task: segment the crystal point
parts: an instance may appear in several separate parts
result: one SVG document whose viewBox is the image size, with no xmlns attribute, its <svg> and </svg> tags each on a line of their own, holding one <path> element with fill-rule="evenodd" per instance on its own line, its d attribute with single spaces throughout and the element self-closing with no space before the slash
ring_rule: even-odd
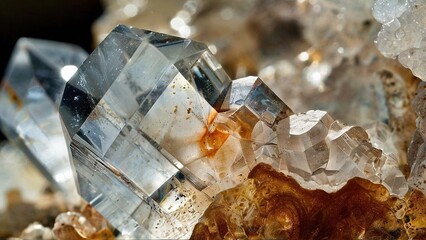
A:
<svg viewBox="0 0 426 240">
<path fill-rule="evenodd" d="M 73 180 L 66 144 L 64 139 L 58 111 L 59 104 L 66 82 L 86 57 L 87 53 L 79 47 L 69 44 L 26 38 L 21 38 L 17 43 L 8 66 L 0 92 L 0 123 L 1 129 L 9 140 L 19 146 L 30 158 L 51 183 L 65 192 L 70 202 L 77 201 L 77 197 Z"/>
<path fill-rule="evenodd" d="M 208 181 L 216 180 L 213 170 L 197 168 L 201 162 L 191 164 L 207 156 L 209 151 L 204 151 L 200 142 L 223 102 L 231 82 L 229 78 L 209 52 L 207 46 L 202 43 L 154 32 L 118 25 L 88 58 L 66 85 L 60 109 L 63 122 L 69 136 L 70 146 L 80 194 L 95 207 L 116 227 L 125 235 L 146 238 L 172 238 L 181 237 L 189 233 L 194 221 L 210 201 L 209 197 L 201 191 Z M 171 200 L 175 195 L 181 195 L 185 192 L 180 204 Z M 191 204 L 191 196 L 198 196 L 197 204 Z M 189 212 L 196 214 L 188 218 Z"/>
</svg>

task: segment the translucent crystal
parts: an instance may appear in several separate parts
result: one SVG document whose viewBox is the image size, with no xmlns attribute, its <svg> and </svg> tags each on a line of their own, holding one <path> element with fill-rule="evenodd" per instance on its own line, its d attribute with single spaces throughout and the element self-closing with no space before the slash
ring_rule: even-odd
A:
<svg viewBox="0 0 426 240">
<path fill-rule="evenodd" d="M 378 21 L 383 24 L 381 29 L 377 36 L 377 47 L 384 56 L 394 58 L 398 58 L 402 65 L 412 70 L 413 74 L 424 80 L 426 79 L 425 64 L 425 51 L 424 30 L 426 26 L 426 22 L 424 16 L 426 13 L 426 2 L 421 0 L 398 0 L 388 1 L 376 0 L 373 10 L 374 15 Z"/>
<path fill-rule="evenodd" d="M 220 107 L 231 81 L 213 58 L 204 44 L 158 33 L 118 25 L 89 57 L 66 86 L 60 109 L 65 128 L 69 136 L 72 155 L 80 194 L 126 236 L 141 238 L 177 238 L 189 233 L 193 223 L 210 202 L 210 198 L 198 190 L 215 177 L 210 177 L 212 173 L 200 166 L 192 163 L 206 154 L 200 147 L 200 141 L 217 112 L 212 106 Z"/>
<path fill-rule="evenodd" d="M 66 81 L 74 74 L 87 55 L 81 48 L 67 44 L 41 40 L 23 38 L 18 41 L 8 66 L 5 77 L 0 90 L 0 123 L 1 129 L 8 139 L 20 147 L 47 178 L 58 188 L 62 190 L 67 194 L 67 198 L 70 202 L 77 201 L 77 197 L 69 161 L 69 157 L 59 117 L 58 107 Z"/>
<path fill-rule="evenodd" d="M 373 15 L 376 19 L 378 21 L 383 24 L 389 23 L 390 22 L 394 19 L 400 17 L 403 12 L 407 9 L 409 1 L 407 0 L 377 0 L 374 2 L 373 9 Z"/>
<path fill-rule="evenodd" d="M 212 56 L 206 45 L 190 40 L 119 25 L 105 39 L 83 64 L 75 75 L 66 85 L 60 109 L 63 122 L 69 136 L 70 146 L 80 194 L 126 236 L 141 238 L 171 238 L 188 237 L 195 223 L 217 192 L 233 186 L 242 181 L 255 163 L 254 147 L 251 142 L 253 128 L 260 122 L 270 129 L 293 112 L 257 77 L 248 77 L 230 82 L 229 78 Z"/>
<path fill-rule="evenodd" d="M 367 133 L 361 127 L 345 126 L 338 122 L 333 120 L 326 112 L 317 110 L 307 112 L 302 114 L 292 115 L 290 117 L 279 122 L 277 130 L 278 144 L 281 151 L 281 160 L 280 170 L 287 172 L 295 177 L 303 185 L 308 188 L 319 188 L 330 192 L 340 188 L 350 179 L 354 177 L 360 177 L 365 178 L 377 183 L 382 183 L 392 194 L 400 197 L 404 196 L 408 189 L 404 176 L 398 167 L 399 163 L 393 158 L 385 154 L 380 150 L 373 147 L 369 141 Z"/>
</svg>

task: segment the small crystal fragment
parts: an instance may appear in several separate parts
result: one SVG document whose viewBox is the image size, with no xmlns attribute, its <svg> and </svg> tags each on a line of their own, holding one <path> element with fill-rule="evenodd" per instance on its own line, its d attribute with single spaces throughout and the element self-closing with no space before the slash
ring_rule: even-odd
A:
<svg viewBox="0 0 426 240">
<path fill-rule="evenodd" d="M 20 147 L 53 185 L 65 193 L 69 202 L 74 203 L 78 200 L 69 160 L 69 156 L 59 118 L 58 107 L 66 81 L 72 76 L 77 68 L 83 61 L 87 55 L 81 48 L 67 44 L 41 40 L 22 38 L 17 43 L 7 69 L 5 77 L 0 90 L 0 128 L 10 141 Z"/>
</svg>

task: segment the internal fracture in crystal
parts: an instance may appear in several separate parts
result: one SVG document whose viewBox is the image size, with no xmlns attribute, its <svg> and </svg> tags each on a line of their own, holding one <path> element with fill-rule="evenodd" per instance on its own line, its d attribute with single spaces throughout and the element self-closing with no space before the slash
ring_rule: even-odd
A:
<svg viewBox="0 0 426 240">
<path fill-rule="evenodd" d="M 74 73 L 87 56 L 86 52 L 80 48 L 73 45 L 42 40 L 22 38 L 17 43 L 8 66 L 0 92 L 0 127 L 7 138 L 22 149 L 52 184 L 64 192 L 71 203 L 78 201 L 69 160 L 69 157 L 59 117 L 58 109 L 63 90 L 66 82 Z"/>
</svg>

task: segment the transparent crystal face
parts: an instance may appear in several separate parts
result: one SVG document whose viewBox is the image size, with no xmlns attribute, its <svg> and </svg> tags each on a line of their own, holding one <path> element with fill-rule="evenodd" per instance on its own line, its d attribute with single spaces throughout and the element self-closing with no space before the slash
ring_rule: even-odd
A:
<svg viewBox="0 0 426 240">
<path fill-rule="evenodd" d="M 72 202 L 77 200 L 76 192 L 69 160 L 69 155 L 60 121 L 58 110 L 59 104 L 66 82 L 74 73 L 87 56 L 87 52 L 76 46 L 67 44 L 35 39 L 21 38 L 16 44 L 3 81 L 0 92 L 0 123 L 1 129 L 5 135 L 11 142 L 16 144 L 29 156 L 32 161 L 53 184 L 67 194 L 67 199 Z"/>
<path fill-rule="evenodd" d="M 80 194 L 88 201 L 125 235 L 142 238 L 175 238 L 188 237 L 195 223 L 211 201 L 211 197 L 224 189 L 234 186 L 243 180 L 256 161 L 251 133 L 258 122 L 262 122 L 270 129 L 280 120 L 287 117 L 291 111 L 259 78 L 251 77 L 231 81 L 204 44 L 158 33 L 118 25 L 88 58 L 66 85 L 60 109 L 64 126 L 67 132 Z"/>
</svg>

